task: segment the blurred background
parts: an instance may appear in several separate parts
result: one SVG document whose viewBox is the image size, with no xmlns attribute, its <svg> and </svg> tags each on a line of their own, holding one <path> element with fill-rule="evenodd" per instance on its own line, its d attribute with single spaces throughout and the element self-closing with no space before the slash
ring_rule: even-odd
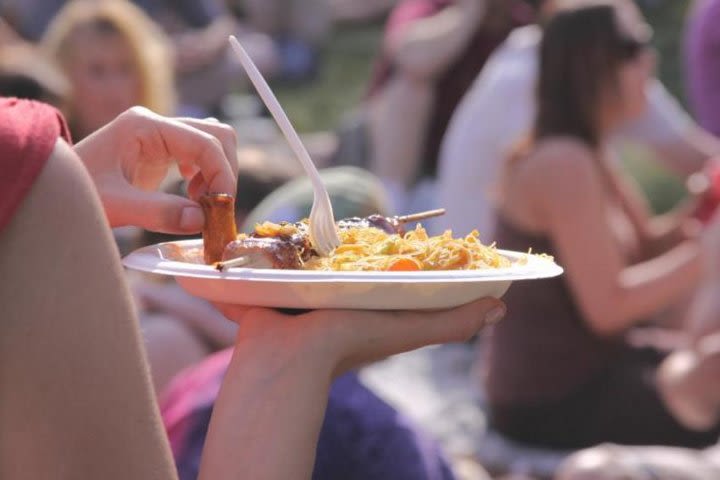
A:
<svg viewBox="0 0 720 480">
<path fill-rule="evenodd" d="M 246 232 L 262 221 L 299 220 L 308 214 L 313 196 L 308 180 L 228 47 L 227 36 L 236 35 L 267 79 L 324 176 L 338 218 L 381 214 L 394 215 L 447 206 L 447 217 L 427 225 L 432 234 L 451 227 L 458 235 L 477 227 L 485 244 L 494 240 L 491 187 L 498 168 L 532 124 L 538 51 L 545 26 L 555 12 L 551 0 L 0 0 L 0 95 L 38 99 L 55 105 L 66 115 L 75 141 L 81 140 L 130 107 L 139 104 L 163 115 L 220 119 L 236 128 L 241 167 L 235 206 L 237 225 Z M 340 439 L 321 435 L 319 457 L 353 466 L 356 476 L 317 473 L 315 478 L 472 479 L 545 479 L 710 480 L 720 478 L 720 446 L 715 453 L 716 469 L 702 475 L 678 476 L 641 469 L 615 477 L 573 475 L 553 477 L 569 451 L 589 445 L 518 444 L 488 427 L 487 392 L 478 369 L 485 368 L 486 336 L 465 343 L 428 348 L 369 366 L 331 391 L 327 428 L 350 434 Z M 643 67 L 655 47 L 658 81 L 644 82 L 655 116 L 643 132 L 617 144 L 622 173 L 636 180 L 653 213 L 664 214 L 688 199 L 701 202 L 678 215 L 675 244 L 699 239 L 697 220 L 707 221 L 720 202 L 720 168 L 709 178 L 710 157 L 720 155 L 720 108 L 702 109 L 705 99 L 720 99 L 720 40 L 720 2 L 716 0 L 616 0 L 636 17 L 636 6 L 654 31 L 652 37 L 636 38 L 629 34 L 609 42 L 612 27 L 598 33 L 607 41 L 603 46 L 627 69 Z M 167 426 L 173 445 L 184 446 L 175 455 L 182 480 L 195 478 L 212 405 L 237 330 L 211 305 L 186 294 L 170 280 L 130 275 L 159 401 L 173 397 L 187 410 L 181 420 L 194 428 Z M 174 238 L 132 229 L 115 229 L 120 252 Z M 667 327 L 666 310 L 686 310 L 689 298 L 669 307 L 662 296 L 642 302 L 653 312 L 653 326 Z M 553 302 L 526 306 L 530 326 L 556 315 Z M 575 292 L 563 284 L 549 287 L 558 304 L 576 306 Z M 178 173 L 167 180 L 164 190 L 181 195 L 187 192 Z M 405 415 L 443 448 L 436 458 L 425 437 L 407 425 Z M 703 311 L 717 331 L 720 301 Z M 699 375 L 704 385 L 717 385 L 719 368 Z M 642 260 L 660 259 L 672 246 L 645 251 Z M 718 299 L 719 282 L 694 288 Z M 418 462 L 438 467 L 436 476 L 413 469 Z M 697 191 L 688 192 L 689 179 L 702 177 Z M 565 345 L 550 333 L 549 348 Z M 593 344 L 606 344 L 604 335 L 594 335 Z M 661 268 L 656 277 L 667 277 L 674 270 Z M 670 326 L 676 334 L 684 326 L 678 321 Z M 720 393 L 711 392 L 718 413 Z M 522 373 L 535 365 L 515 364 Z M 632 385 L 644 385 L 645 371 Z M 517 329 L 521 340 L 535 337 Z M 444 470 L 446 456 L 455 474 Z M 368 465 L 385 472 L 374 477 Z M 621 398 L 631 407 L 636 398 Z M 500 364 L 500 377 L 510 368 Z M 624 456 L 604 455 L 614 462 Z M 579 277 L 595 278 L 595 270 Z"/>
<path fill-rule="evenodd" d="M 130 43 L 143 41 L 146 48 L 155 50 L 136 60 L 165 78 L 151 80 L 157 90 L 171 88 L 173 73 L 161 70 L 173 68 L 177 95 L 166 93 L 162 99 L 120 98 L 105 102 L 108 117 L 135 103 L 144 103 L 163 113 L 219 117 L 236 125 L 249 163 L 256 166 L 261 154 L 251 146 L 263 145 L 266 153 L 282 142 L 249 84 L 245 82 L 238 63 L 227 54 L 226 34 L 236 33 L 266 75 L 296 128 L 304 134 L 318 164 L 327 165 L 338 147 L 338 136 L 352 121 L 352 114 L 367 97 L 374 71 L 382 52 L 384 27 L 397 0 L 377 0 L 362 2 L 347 0 L 282 1 L 204 0 L 196 3 L 185 1 L 137 0 L 138 12 L 90 12 L 87 6 L 65 10 L 62 19 L 51 22 L 64 4 L 82 2 L 19 0 L 1 0 L 0 5 L 0 58 L 4 89 L 7 94 L 43 95 L 55 102 L 73 119 L 72 91 L 66 59 L 58 63 L 62 36 L 70 36 L 70 30 L 91 22 L 91 17 L 106 17 L 129 35 Z M 669 91 L 685 105 L 685 90 L 682 60 L 682 40 L 687 13 L 693 2 L 664 0 L 636 0 L 654 30 L 653 42 L 660 57 L 658 76 Z M 622 152 L 625 165 L 646 191 L 655 212 L 666 211 L 684 195 L 682 184 L 647 159 L 646 150 L 626 146 Z M 75 139 L 86 135 L 79 119 L 75 123 Z M 93 108 L 93 91 L 86 91 L 83 103 Z M 63 44 L 62 49 L 83 53 L 77 45 Z M 263 160 L 271 163 L 284 155 L 276 153 Z M 281 158 L 280 164 L 292 170 L 297 166 Z M 124 24 L 134 24 L 135 28 L 125 28 Z"/>
</svg>

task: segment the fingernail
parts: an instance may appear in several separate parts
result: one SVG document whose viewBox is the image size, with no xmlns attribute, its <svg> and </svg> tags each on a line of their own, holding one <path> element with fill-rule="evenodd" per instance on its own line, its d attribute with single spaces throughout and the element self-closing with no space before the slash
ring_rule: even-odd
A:
<svg viewBox="0 0 720 480">
<path fill-rule="evenodd" d="M 180 220 L 180 227 L 182 230 L 193 231 L 198 231 L 202 229 L 204 221 L 204 216 L 200 207 L 190 206 L 192 207 L 184 207 L 182 210 Z"/>
<path fill-rule="evenodd" d="M 498 323 L 505 316 L 506 312 L 506 307 L 503 305 L 498 305 L 492 309 L 486 314 L 485 319 L 485 325 L 490 326 Z"/>
</svg>

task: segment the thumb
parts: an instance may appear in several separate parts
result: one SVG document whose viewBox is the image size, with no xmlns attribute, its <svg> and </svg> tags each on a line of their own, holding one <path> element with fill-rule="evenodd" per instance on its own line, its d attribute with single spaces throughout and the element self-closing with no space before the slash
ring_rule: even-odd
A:
<svg viewBox="0 0 720 480">
<path fill-rule="evenodd" d="M 104 192 L 103 201 L 110 223 L 113 227 L 130 225 L 140 227 L 152 231 L 171 234 L 193 234 L 201 231 L 204 223 L 204 215 L 199 204 L 186 198 L 161 192 L 140 190 L 129 185 L 126 185 Z"/>
</svg>

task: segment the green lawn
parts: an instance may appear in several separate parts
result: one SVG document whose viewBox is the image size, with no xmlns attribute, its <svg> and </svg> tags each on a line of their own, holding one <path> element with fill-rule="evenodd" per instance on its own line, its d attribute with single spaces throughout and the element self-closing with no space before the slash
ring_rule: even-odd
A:
<svg viewBox="0 0 720 480">
<path fill-rule="evenodd" d="M 287 110 L 288 115 L 299 130 L 304 131 L 331 130 L 336 128 L 344 113 L 350 110 L 360 102 L 364 94 L 372 68 L 372 63 L 379 46 L 382 24 L 345 27 L 336 31 L 326 45 L 322 53 L 323 62 L 317 77 L 314 81 L 306 85 L 294 86 L 278 85 L 276 90 L 280 101 Z"/>
<path fill-rule="evenodd" d="M 315 82 L 299 86 L 275 85 L 279 99 L 286 108 L 291 119 L 301 131 L 332 130 L 337 126 L 344 113 L 353 108 L 362 99 L 372 67 L 372 61 L 378 49 L 382 24 L 338 28 L 323 50 L 323 62 Z M 654 42 L 660 55 L 659 76 L 670 90 L 682 100 L 683 94 L 681 51 L 685 12 L 689 3 L 682 0 L 660 0 L 652 7 L 646 7 L 644 11 L 655 31 Z M 648 157 L 647 153 L 637 149 L 628 149 L 623 155 L 629 170 L 639 181 L 647 193 L 654 208 L 658 211 L 663 211 L 675 204 L 685 193 L 679 182 L 656 167 Z"/>
</svg>

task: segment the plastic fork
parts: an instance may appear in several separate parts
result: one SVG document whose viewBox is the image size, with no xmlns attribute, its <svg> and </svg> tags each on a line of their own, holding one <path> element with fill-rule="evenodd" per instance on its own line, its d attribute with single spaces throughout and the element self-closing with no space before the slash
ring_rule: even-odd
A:
<svg viewBox="0 0 720 480">
<path fill-rule="evenodd" d="M 231 46 L 239 58 L 251 81 L 302 165 L 312 184 L 314 193 L 314 198 L 309 220 L 309 228 L 310 240 L 317 253 L 323 256 L 327 256 L 341 243 L 336 230 L 336 226 L 332 208 L 328 193 L 313 162 L 295 130 L 271 89 L 245 50 L 234 36 L 229 36 Z"/>
</svg>

